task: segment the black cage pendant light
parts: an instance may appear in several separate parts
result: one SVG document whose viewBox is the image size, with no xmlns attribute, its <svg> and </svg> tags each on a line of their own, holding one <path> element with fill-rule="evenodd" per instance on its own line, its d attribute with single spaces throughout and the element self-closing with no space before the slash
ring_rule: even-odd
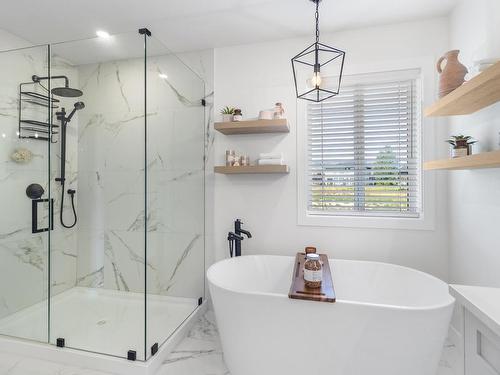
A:
<svg viewBox="0 0 500 375">
<path fill-rule="evenodd" d="M 308 0 L 314 2 L 316 6 L 315 21 L 316 19 L 316 38 L 315 42 L 297 55 L 292 58 L 292 65 L 294 77 L 297 98 L 316 102 L 320 102 L 339 94 L 345 55 L 345 52 L 319 42 L 319 4 L 321 0 Z"/>
</svg>

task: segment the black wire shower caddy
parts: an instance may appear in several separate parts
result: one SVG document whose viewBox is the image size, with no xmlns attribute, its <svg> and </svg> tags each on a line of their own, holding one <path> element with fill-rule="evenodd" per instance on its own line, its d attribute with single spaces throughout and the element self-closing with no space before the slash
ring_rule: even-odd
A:
<svg viewBox="0 0 500 375">
<path fill-rule="evenodd" d="M 18 137 L 21 139 L 31 139 L 47 141 L 53 143 L 57 143 L 57 139 L 53 135 L 57 135 L 59 126 L 49 122 L 50 116 L 48 113 L 44 121 L 33 119 L 23 118 L 23 104 L 35 105 L 33 106 L 47 108 L 51 110 L 59 108 L 57 103 L 61 102 L 52 96 L 49 92 L 47 88 L 43 86 L 40 82 L 31 82 L 19 83 L 19 114 Z M 47 94 L 42 94 L 37 91 L 41 91 Z"/>
</svg>

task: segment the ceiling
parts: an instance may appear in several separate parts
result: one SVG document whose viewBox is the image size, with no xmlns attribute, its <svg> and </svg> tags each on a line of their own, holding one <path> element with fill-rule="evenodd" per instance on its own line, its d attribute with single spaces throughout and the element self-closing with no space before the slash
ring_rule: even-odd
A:
<svg viewBox="0 0 500 375">
<path fill-rule="evenodd" d="M 306 0 L 185 0 L 179 1 L 163 0 L 17 0 L 3 2 L 0 14 L 0 25 L 4 29 L 35 44 L 39 44 L 94 37 L 96 29 L 103 29 L 113 34 L 132 31 L 145 26 L 173 51 L 179 52 L 307 35 L 313 33 L 314 4 Z M 321 4 L 321 31 L 325 32 L 413 20 L 448 14 L 458 0 L 324 0 Z"/>
</svg>

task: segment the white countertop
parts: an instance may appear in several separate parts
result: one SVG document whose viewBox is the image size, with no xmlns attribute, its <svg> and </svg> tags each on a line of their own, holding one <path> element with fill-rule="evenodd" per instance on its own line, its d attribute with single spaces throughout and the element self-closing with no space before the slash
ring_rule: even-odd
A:
<svg viewBox="0 0 500 375">
<path fill-rule="evenodd" d="M 475 286 L 469 286 L 452 284 L 449 288 L 450 290 L 450 294 L 456 298 L 458 303 L 462 304 L 465 308 L 471 312 L 500 337 L 500 288 L 496 288 Z"/>
</svg>

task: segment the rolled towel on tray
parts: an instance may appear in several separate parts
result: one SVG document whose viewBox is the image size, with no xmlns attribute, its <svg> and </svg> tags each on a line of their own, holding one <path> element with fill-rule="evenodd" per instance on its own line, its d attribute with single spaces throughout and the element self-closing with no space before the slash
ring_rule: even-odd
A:
<svg viewBox="0 0 500 375">
<path fill-rule="evenodd" d="M 279 159 L 259 159 L 258 162 L 259 165 L 284 165 L 284 160 L 281 158 L 277 158 Z"/>
<path fill-rule="evenodd" d="M 259 159 L 283 159 L 283 153 L 260 153 L 259 155 Z"/>
</svg>

